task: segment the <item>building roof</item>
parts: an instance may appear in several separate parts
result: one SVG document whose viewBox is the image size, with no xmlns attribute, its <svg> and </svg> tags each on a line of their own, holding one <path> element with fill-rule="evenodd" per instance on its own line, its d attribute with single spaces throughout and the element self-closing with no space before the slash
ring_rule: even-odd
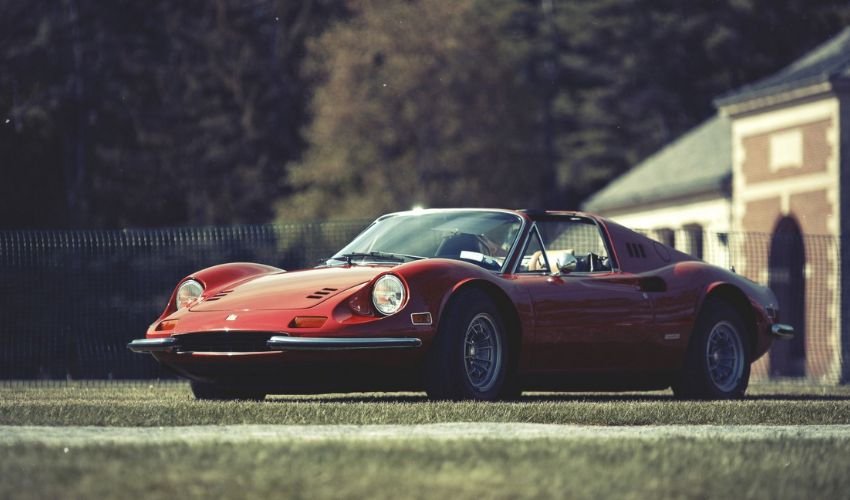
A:
<svg viewBox="0 0 850 500">
<path fill-rule="evenodd" d="M 729 185 L 731 177 L 731 127 L 729 118 L 715 116 L 690 131 L 680 138 L 646 159 L 599 191 L 582 205 L 586 211 L 602 213 L 619 209 L 651 204 L 679 198 L 709 193 L 729 196 Z"/>
<path fill-rule="evenodd" d="M 728 118 L 715 116 L 648 158 L 615 180 L 584 203 L 583 209 L 593 212 L 604 212 L 649 205 L 701 194 L 717 193 L 728 197 L 731 177 L 731 126 Z M 841 84 L 850 89 L 850 26 L 835 36 L 777 73 L 731 92 L 716 99 L 715 105 L 730 112 L 734 109 L 744 110 L 757 108 L 763 105 L 832 90 Z"/>
<path fill-rule="evenodd" d="M 777 73 L 731 92 L 721 96 L 715 100 L 715 104 L 719 107 L 727 106 L 758 98 L 787 92 L 819 84 L 845 82 L 850 82 L 850 26 L 835 36 Z"/>
</svg>

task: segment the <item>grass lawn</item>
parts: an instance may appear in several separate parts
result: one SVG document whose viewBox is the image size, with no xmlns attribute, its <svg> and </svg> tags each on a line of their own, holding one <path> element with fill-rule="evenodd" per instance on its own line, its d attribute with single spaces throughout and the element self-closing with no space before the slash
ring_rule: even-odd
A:
<svg viewBox="0 0 850 500">
<path fill-rule="evenodd" d="M 132 384 L 72 384 L 43 387 L 22 383 L 0 387 L 0 425 L 64 425 L 143 426 L 220 424 L 412 424 L 443 422 L 517 422 L 594 425 L 701 424 L 850 424 L 850 387 L 828 387 L 763 385 L 753 387 L 746 400 L 726 402 L 686 402 L 674 400 L 669 392 L 614 394 L 527 394 L 520 401 L 504 403 L 471 403 L 429 402 L 421 393 L 369 394 L 271 397 L 263 402 L 198 402 L 193 399 L 187 385 L 182 383 Z"/>
<path fill-rule="evenodd" d="M 56 441 L 8 442 L 0 445 L 0 498 L 447 498 L 847 498 L 850 487 L 850 439 L 794 439 L 775 437 L 744 439 L 700 439 L 677 436 L 657 438 L 512 439 L 484 440 L 478 439 L 444 440 L 415 437 L 365 440 L 338 438 L 318 440 L 255 439 L 237 442 L 217 440 L 118 443 L 100 440 L 66 445 Z M 0 386 L 0 425 L 109 426 L 149 426 L 219 424 L 411 424 L 443 422 L 524 422 L 595 425 L 742 424 L 850 424 L 850 387 L 830 388 L 770 385 L 753 387 L 747 400 L 728 402 L 678 402 L 665 392 L 642 394 L 533 394 L 511 403 L 430 403 L 421 394 L 368 394 L 269 398 L 266 402 L 195 402 L 185 384 L 117 384 L 40 387 L 27 384 Z"/>
<path fill-rule="evenodd" d="M 846 498 L 850 487 L 850 440 L 770 440 L 744 441 L 675 439 L 649 441 L 637 439 L 611 440 L 438 441 L 428 440 L 347 441 L 272 443 L 194 443 L 72 447 L 37 445 L 0 446 L 0 497 L 5 498 L 335 498 L 654 498 Z"/>
</svg>

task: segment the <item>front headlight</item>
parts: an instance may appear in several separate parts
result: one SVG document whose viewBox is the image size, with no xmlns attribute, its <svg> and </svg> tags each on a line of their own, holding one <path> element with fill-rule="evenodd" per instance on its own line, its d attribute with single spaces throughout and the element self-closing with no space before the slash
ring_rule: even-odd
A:
<svg viewBox="0 0 850 500">
<path fill-rule="evenodd" d="M 404 285 L 399 278 L 390 274 L 381 277 L 375 282 L 372 293 L 372 302 L 377 311 L 384 315 L 390 315 L 395 313 L 401 308 L 404 303 L 406 294 Z"/>
<path fill-rule="evenodd" d="M 176 298 L 176 304 L 178 310 L 186 307 L 198 299 L 204 291 L 203 287 L 199 282 L 190 279 L 181 284 L 177 291 Z"/>
</svg>

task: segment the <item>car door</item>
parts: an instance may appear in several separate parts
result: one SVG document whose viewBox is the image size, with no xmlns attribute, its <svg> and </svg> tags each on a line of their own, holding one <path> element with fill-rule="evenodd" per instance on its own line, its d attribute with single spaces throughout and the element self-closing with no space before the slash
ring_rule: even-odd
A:
<svg viewBox="0 0 850 500">
<path fill-rule="evenodd" d="M 645 357 L 653 345 L 646 341 L 653 330 L 653 314 L 651 297 L 639 288 L 639 280 L 616 269 L 616 265 L 608 261 L 608 247 L 593 220 L 579 217 L 554 217 L 536 222 L 529 235 L 516 275 L 517 283 L 529 296 L 533 307 L 534 325 L 532 352 L 532 370 L 544 372 L 603 372 L 640 370 L 646 363 Z"/>
</svg>

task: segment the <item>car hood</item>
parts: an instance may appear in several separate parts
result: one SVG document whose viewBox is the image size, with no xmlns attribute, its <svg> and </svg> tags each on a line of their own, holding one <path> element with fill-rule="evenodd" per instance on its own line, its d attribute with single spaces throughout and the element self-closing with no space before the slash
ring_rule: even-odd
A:
<svg viewBox="0 0 850 500">
<path fill-rule="evenodd" d="M 340 267 L 315 269 L 258 276 L 231 287 L 226 287 L 190 308 L 192 312 L 213 311 L 285 310 L 311 308 L 351 288 L 369 281 L 377 275 L 388 270 L 382 266 L 346 266 Z"/>
</svg>

